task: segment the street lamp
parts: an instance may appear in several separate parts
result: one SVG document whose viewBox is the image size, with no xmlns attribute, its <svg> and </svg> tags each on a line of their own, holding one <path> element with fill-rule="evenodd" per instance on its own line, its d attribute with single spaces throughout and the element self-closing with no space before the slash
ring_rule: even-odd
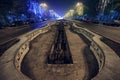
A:
<svg viewBox="0 0 120 80">
<path fill-rule="evenodd" d="M 78 2 L 75 7 L 75 14 L 79 15 L 79 16 L 83 15 L 83 11 L 84 7 L 83 3 L 79 2 Z"/>
<path fill-rule="evenodd" d="M 76 5 L 76 7 L 79 7 L 81 4 L 79 1 Z"/>
<path fill-rule="evenodd" d="M 47 4 L 45 3 L 41 3 L 40 6 L 46 9 L 48 8 Z"/>
</svg>

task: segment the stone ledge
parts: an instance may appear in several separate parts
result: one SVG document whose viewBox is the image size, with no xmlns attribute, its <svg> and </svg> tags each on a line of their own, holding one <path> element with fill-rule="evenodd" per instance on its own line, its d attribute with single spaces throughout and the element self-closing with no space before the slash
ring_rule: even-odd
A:
<svg viewBox="0 0 120 80">
<path fill-rule="evenodd" d="M 48 27 L 52 25 L 46 25 L 48 26 L 38 29 L 36 29 L 32 31 L 20 36 L 21 37 L 17 37 L 21 40 L 20 41 L 7 50 L 0 58 L 0 66 L 1 64 L 0 69 L 1 73 L 0 76 L 0 80 L 31 80 L 31 79 L 24 75 L 21 71 L 21 64 L 22 60 L 28 51 L 29 49 L 29 42 L 39 35 L 40 34 L 44 33 L 48 31 L 49 31 L 50 27 Z"/>
<path fill-rule="evenodd" d="M 98 76 L 96 76 L 91 80 L 119 80 L 120 78 L 120 67 L 119 63 L 120 65 L 120 60 L 119 56 L 117 56 L 115 52 L 108 46 L 100 40 L 102 37 L 84 28 L 79 27 L 74 24 L 72 25 L 75 26 L 71 28 L 75 29 L 73 30 L 79 34 L 80 33 L 84 35 L 90 42 L 91 40 L 91 45 L 90 47 L 93 52 L 94 52 L 94 56 L 95 55 L 99 65 L 99 71 L 97 75 Z"/>
</svg>

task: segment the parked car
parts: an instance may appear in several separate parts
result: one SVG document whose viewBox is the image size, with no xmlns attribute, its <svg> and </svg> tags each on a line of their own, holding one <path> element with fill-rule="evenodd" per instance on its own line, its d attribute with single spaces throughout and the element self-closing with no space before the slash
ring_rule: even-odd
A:
<svg viewBox="0 0 120 80">
<path fill-rule="evenodd" d="M 85 21 L 83 22 L 89 23 L 92 21 L 88 18 L 83 20 Z"/>
<path fill-rule="evenodd" d="M 0 29 L 4 29 L 4 27 L 2 23 L 0 23 Z"/>
<path fill-rule="evenodd" d="M 116 27 L 120 26 L 120 23 L 112 21 L 108 22 L 103 22 L 103 25 L 111 26 L 115 26 Z"/>
<path fill-rule="evenodd" d="M 95 19 L 90 21 L 93 22 L 91 23 L 99 24 L 99 20 Z"/>
<path fill-rule="evenodd" d="M 24 21 L 23 24 L 25 25 L 27 25 L 31 22 L 27 21 Z"/>
<path fill-rule="evenodd" d="M 15 21 L 11 23 L 8 25 L 11 27 L 21 26 L 24 25 L 24 22 L 22 21 Z"/>
</svg>

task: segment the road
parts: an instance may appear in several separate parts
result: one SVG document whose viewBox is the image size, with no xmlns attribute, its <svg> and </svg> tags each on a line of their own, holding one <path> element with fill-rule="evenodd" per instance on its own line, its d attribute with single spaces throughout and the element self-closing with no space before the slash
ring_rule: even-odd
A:
<svg viewBox="0 0 120 80">
<path fill-rule="evenodd" d="M 14 38 L 26 33 L 30 31 L 41 27 L 46 25 L 48 22 L 39 22 L 41 23 L 36 23 L 28 25 L 27 25 L 16 27 L 9 28 L 0 30 L 0 44 L 2 44 Z"/>
<path fill-rule="evenodd" d="M 114 50 L 116 54 L 120 57 L 120 27 L 118 27 L 106 26 L 101 24 L 97 24 L 82 22 L 74 20 L 71 21 L 73 22 L 80 27 L 86 28 L 91 31 L 104 37 L 102 38 L 104 39 L 101 39 L 104 43 L 108 45 L 110 48 Z"/>
<path fill-rule="evenodd" d="M 44 26 L 50 22 L 51 21 L 46 21 L 44 22 L 36 23 L 28 25 L 21 26 L 17 27 L 11 27 L 4 29 L 0 30 L 0 56 L 9 48 L 13 45 L 19 41 L 19 39 L 17 39 L 17 37 L 28 32 L 33 30 Z"/>
<path fill-rule="evenodd" d="M 105 37 L 118 43 L 120 43 L 120 27 L 114 27 L 106 26 L 99 24 L 95 24 L 82 22 L 78 21 L 74 21 L 78 26 L 86 28 L 93 32 Z"/>
</svg>

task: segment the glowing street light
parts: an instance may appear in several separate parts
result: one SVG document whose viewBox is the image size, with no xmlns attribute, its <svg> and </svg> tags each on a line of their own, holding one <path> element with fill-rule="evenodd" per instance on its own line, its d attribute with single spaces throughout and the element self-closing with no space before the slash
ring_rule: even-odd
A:
<svg viewBox="0 0 120 80">
<path fill-rule="evenodd" d="M 76 5 L 76 7 L 79 7 L 81 4 L 79 1 Z"/>
<path fill-rule="evenodd" d="M 79 15 L 83 15 L 83 11 L 84 7 L 83 3 L 79 2 L 78 2 L 75 7 L 75 13 Z"/>
<path fill-rule="evenodd" d="M 75 5 L 74 9 L 70 9 L 64 16 L 66 18 L 72 17 L 75 16 L 82 16 L 83 15 L 84 7 L 83 3 L 79 2 Z"/>
<path fill-rule="evenodd" d="M 46 9 L 48 8 L 47 4 L 45 3 L 41 3 L 40 6 Z"/>
</svg>

